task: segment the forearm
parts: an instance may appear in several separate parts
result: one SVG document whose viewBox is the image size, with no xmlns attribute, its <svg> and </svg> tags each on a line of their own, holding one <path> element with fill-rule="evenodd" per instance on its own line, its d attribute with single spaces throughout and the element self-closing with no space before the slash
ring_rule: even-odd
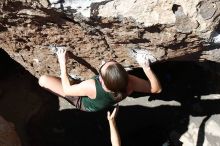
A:
<svg viewBox="0 0 220 146">
<path fill-rule="evenodd" d="M 69 87 L 71 86 L 70 83 L 67 73 L 67 71 L 66 66 L 65 66 L 61 68 L 61 80 L 64 93 L 65 94 L 69 93 L 68 92 Z"/>
<path fill-rule="evenodd" d="M 150 89 L 152 93 L 159 93 L 163 90 L 162 89 L 161 85 L 157 77 L 154 73 L 149 66 L 147 67 L 143 67 L 143 69 L 145 73 L 149 80 L 151 89 Z"/>
<path fill-rule="evenodd" d="M 110 127 L 111 140 L 112 146 L 120 146 L 121 144 L 121 142 L 120 135 L 119 135 L 117 127 L 114 122 L 110 121 L 109 123 Z"/>
</svg>

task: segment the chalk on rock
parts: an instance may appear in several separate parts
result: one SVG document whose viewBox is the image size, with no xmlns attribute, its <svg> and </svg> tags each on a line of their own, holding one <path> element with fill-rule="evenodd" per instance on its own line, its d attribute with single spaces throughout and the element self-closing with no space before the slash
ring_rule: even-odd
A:
<svg viewBox="0 0 220 146">
<path fill-rule="evenodd" d="M 147 50 L 144 50 L 136 48 L 135 49 L 131 49 L 131 56 L 135 58 L 137 61 L 141 61 L 141 62 L 148 59 L 151 63 L 153 63 L 157 61 L 157 60 L 153 55 L 152 53 Z"/>
<path fill-rule="evenodd" d="M 216 34 L 213 38 L 213 42 L 216 44 L 220 44 L 220 34 Z"/>
<path fill-rule="evenodd" d="M 216 45 L 220 45 L 220 33 L 216 31 L 213 31 L 211 34 L 211 35 L 208 41 L 210 44 Z"/>
<path fill-rule="evenodd" d="M 80 80 L 81 81 L 85 80 L 82 76 L 71 73 L 70 75 L 69 73 L 69 77 L 75 80 Z"/>
<path fill-rule="evenodd" d="M 56 54 L 58 50 L 63 49 L 67 49 L 68 51 L 68 47 L 64 46 L 61 46 L 51 45 L 47 47 L 52 51 L 52 52 Z"/>
</svg>

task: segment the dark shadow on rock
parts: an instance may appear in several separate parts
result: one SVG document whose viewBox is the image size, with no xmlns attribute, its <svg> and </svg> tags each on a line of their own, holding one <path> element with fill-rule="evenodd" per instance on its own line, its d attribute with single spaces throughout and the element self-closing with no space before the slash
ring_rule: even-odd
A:
<svg viewBox="0 0 220 146">
<path fill-rule="evenodd" d="M 212 99 L 201 100 L 202 96 L 213 94 L 220 94 L 220 85 L 219 70 L 220 64 L 212 62 L 183 62 L 177 61 L 179 62 L 165 62 L 159 63 L 152 65 L 152 68 L 155 72 L 161 82 L 163 89 L 162 93 L 158 94 L 149 94 L 133 93 L 131 97 L 137 98 L 143 96 L 150 96 L 148 100 L 150 101 L 155 100 L 160 100 L 169 101 L 173 100 L 181 103 L 181 108 L 184 112 L 186 114 L 194 116 L 205 116 L 209 117 L 214 114 L 220 114 L 220 100 Z M 204 125 L 206 121 L 205 119 L 200 126 L 198 138 L 197 145 L 202 145 L 204 141 Z M 178 140 L 179 135 L 184 133 L 175 132 L 171 132 L 171 143 L 174 145 L 181 145 Z M 130 72 L 130 74 L 133 74 L 143 78 L 147 79 L 142 69 L 138 68 Z"/>
<path fill-rule="evenodd" d="M 17 26 L 24 22 L 25 19 L 29 19 L 31 20 L 30 24 L 38 26 L 38 29 L 42 29 L 43 26 L 51 25 L 51 23 L 57 25 L 57 27 L 62 28 L 66 21 L 70 21 L 78 25 L 79 25 L 79 23 L 70 18 L 63 12 L 59 12 L 59 10 L 46 8 L 42 6 L 40 6 L 41 4 L 36 1 L 36 8 L 34 8 L 29 4 L 31 3 L 27 3 L 19 1 L 8 1 L 8 3 L 4 5 L 2 9 L 9 14 L 5 15 L 8 16 L 2 20 L 2 24 L 4 27 L 7 26 Z M 36 13 L 38 13 L 40 12 L 35 10 L 37 9 L 41 11 L 42 11 L 43 15 L 41 14 L 31 15 L 31 16 L 25 13 L 26 12 L 21 13 L 17 13 L 20 12 L 22 10 L 26 10 L 24 9 L 32 10 Z"/>
<path fill-rule="evenodd" d="M 168 100 L 175 99 L 179 101 L 184 100 L 188 97 L 198 97 L 202 95 L 207 95 L 211 94 L 220 93 L 220 87 L 219 89 L 220 81 L 218 74 L 215 71 L 214 65 L 219 67 L 220 65 L 218 63 L 210 62 L 199 62 L 201 63 L 196 62 L 192 62 L 186 61 L 188 62 L 175 61 L 177 62 L 165 62 L 154 64 L 153 63 L 152 68 L 162 84 L 163 90 L 161 94 L 155 94 L 155 97 L 159 98 L 163 100 Z M 137 68 L 133 70 L 128 73 L 147 79 L 142 69 L 141 68 Z M 206 66 L 211 66 L 212 64 L 213 68 L 208 68 L 211 70 L 206 70 Z M 134 96 L 132 97 L 138 97 L 138 95 Z"/>
<path fill-rule="evenodd" d="M 0 115 L 3 115 L 8 120 L 14 123 L 24 146 L 67 146 L 72 145 L 76 146 L 99 145 L 104 146 L 111 145 L 110 140 L 109 126 L 107 120 L 107 115 L 106 110 L 94 113 L 83 112 L 75 109 L 69 110 L 58 111 L 58 99 L 52 94 L 38 86 L 37 79 L 34 77 L 20 65 L 9 57 L 9 55 L 2 49 L 0 49 L 0 88 L 1 92 L 0 99 Z M 161 81 L 163 88 L 163 92 L 158 95 L 151 95 L 153 99 L 172 100 L 176 100 L 182 103 L 182 106 L 161 106 L 152 108 L 140 106 L 128 106 L 120 107 L 117 119 L 117 123 L 122 141 L 122 145 L 130 146 L 137 145 L 147 145 L 160 146 L 168 140 L 171 145 L 177 146 L 181 145 L 179 138 L 187 129 L 189 119 L 189 115 L 204 116 L 220 113 L 220 100 L 200 100 L 200 96 L 214 93 L 218 93 L 218 79 L 201 70 L 200 66 L 195 66 L 192 64 L 177 62 L 169 63 L 171 64 L 164 63 L 153 65 L 153 69 Z"/>
<path fill-rule="evenodd" d="M 0 115 L 4 116 L 7 120 L 13 122 L 16 130 L 22 142 L 22 146 L 29 146 L 28 139 L 26 131 L 26 125 L 33 115 L 37 114 L 43 117 L 48 116 L 50 113 L 58 110 L 58 98 L 54 95 L 41 88 L 38 84 L 38 79 L 33 76 L 22 66 L 18 63 L 12 59 L 10 57 L 4 50 L 0 48 L 0 88 L 1 92 L 0 99 Z"/>
<path fill-rule="evenodd" d="M 73 59 L 77 61 L 79 63 L 83 65 L 89 69 L 96 75 L 98 75 L 98 71 L 90 64 L 85 60 L 84 59 L 73 54 L 72 52 L 68 51 L 68 56 Z"/>
<path fill-rule="evenodd" d="M 210 119 L 211 116 L 210 115 L 206 117 L 205 117 L 202 122 L 199 128 L 197 142 L 196 146 L 203 146 L 203 145 L 205 138 L 205 126 L 206 122 Z"/>
<path fill-rule="evenodd" d="M 160 94 L 145 94 L 135 93 L 131 95 L 132 97 L 137 98 L 137 97 L 149 95 L 149 101 L 154 100 L 160 100 L 169 101 L 174 100 L 180 102 L 183 107 L 187 110 L 191 110 L 191 114 L 197 115 L 195 114 L 202 115 L 199 113 L 203 113 L 199 107 L 204 103 L 210 102 L 210 107 L 207 109 L 212 109 L 212 104 L 211 105 L 212 100 L 202 101 L 200 97 L 204 95 L 215 94 L 220 94 L 220 79 L 218 73 L 215 72 L 215 67 L 219 67 L 219 64 L 211 62 L 183 62 L 177 61 L 179 62 L 167 62 L 159 63 L 152 65 L 152 68 L 159 79 L 161 83 L 163 90 Z M 141 77 L 147 79 L 142 69 L 139 68 L 130 72 L 130 73 Z M 216 104 L 220 105 L 219 103 Z"/>
<path fill-rule="evenodd" d="M 100 145 L 101 146 L 106 146 L 111 145 L 110 140 L 110 134 L 109 127 L 107 119 L 107 110 L 102 111 L 94 113 L 84 112 L 78 110 L 72 109 L 74 110 L 67 110 L 59 111 L 51 115 L 49 115 L 40 121 L 40 125 L 37 126 L 33 123 L 37 120 L 33 119 L 29 122 L 29 133 L 32 138 L 32 146 L 73 146 L 85 146 L 89 145 L 94 146 Z M 183 133 L 187 130 L 188 120 L 189 122 L 188 115 L 184 114 L 181 108 L 173 106 L 162 106 L 154 108 L 150 108 L 141 106 L 125 106 L 119 108 L 119 112 L 117 118 L 117 124 L 122 141 L 122 145 L 130 146 L 145 145 L 161 146 L 168 139 L 172 139 L 172 133 Z M 177 141 L 180 138 L 181 134 L 178 134 L 178 137 L 174 137 Z M 38 139 L 34 139 L 35 136 Z"/>
<path fill-rule="evenodd" d="M 190 114 L 184 107 L 178 106 L 169 106 L 165 105 L 151 108 L 137 105 L 131 106 L 120 106 L 117 118 L 117 124 L 122 141 L 122 145 L 130 146 L 143 145 L 147 145 L 160 146 L 168 140 L 169 146 L 181 146 L 183 142 L 179 141 L 182 134 L 187 131 L 189 120 L 189 114 L 202 116 L 216 114 L 220 114 L 220 100 L 214 100 L 212 101 L 203 101 L 200 106 L 202 110 L 197 113 L 197 111 L 190 111 Z M 61 145 L 70 146 L 72 145 L 77 146 L 83 146 L 92 145 L 90 146 L 103 145 L 107 146 L 111 145 L 110 140 L 109 128 L 107 120 L 107 110 L 112 110 L 113 107 L 99 112 L 83 112 L 75 109 L 58 111 L 42 118 L 37 115 L 32 117 L 28 124 L 28 131 L 31 141 L 32 146 L 63 146 Z M 202 142 L 203 138 L 200 131 L 200 135 L 197 141 Z M 207 108 L 212 106 L 212 109 Z"/>
</svg>

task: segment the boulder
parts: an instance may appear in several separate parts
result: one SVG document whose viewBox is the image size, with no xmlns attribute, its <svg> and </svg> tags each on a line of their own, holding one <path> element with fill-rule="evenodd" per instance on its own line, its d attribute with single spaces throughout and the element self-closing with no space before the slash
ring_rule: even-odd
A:
<svg viewBox="0 0 220 146">
<path fill-rule="evenodd" d="M 217 41 L 216 33 L 218 34 L 219 28 L 220 10 L 219 12 L 220 1 L 211 0 L 207 1 L 197 0 L 184 1 L 180 0 L 172 1 L 173 0 L 161 1 L 131 0 L 125 1 L 121 0 L 107 1 L 96 0 L 90 1 L 63 1 L 27 0 L 29 1 L 19 0 L 16 1 L 9 0 L 1 2 L 0 35 L 0 47 L 6 51 L 11 57 L 22 65 L 35 76 L 38 77 L 43 74 L 58 75 L 60 72 L 57 60 L 56 54 L 51 50 L 51 46 L 66 46 L 71 54 L 68 63 L 68 70 L 70 75 L 79 75 L 83 78 L 89 78 L 97 73 L 98 68 L 102 60 L 113 59 L 123 64 L 123 66 L 131 68 L 138 67 L 138 65 L 130 53 L 133 48 L 144 50 L 152 54 L 156 58 L 158 62 L 170 60 L 188 60 L 199 61 L 207 60 L 219 62 L 219 47 Z"/>
</svg>

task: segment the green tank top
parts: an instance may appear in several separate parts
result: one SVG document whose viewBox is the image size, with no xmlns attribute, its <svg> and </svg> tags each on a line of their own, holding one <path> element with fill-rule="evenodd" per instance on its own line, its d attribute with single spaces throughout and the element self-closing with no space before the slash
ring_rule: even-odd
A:
<svg viewBox="0 0 220 146">
<path fill-rule="evenodd" d="M 108 92 L 107 92 L 103 89 L 101 84 L 99 80 L 99 76 L 97 75 L 92 78 L 93 79 L 95 80 L 96 92 L 96 98 L 94 99 L 92 99 L 86 96 L 82 97 L 82 103 L 84 106 L 87 112 L 88 111 L 94 111 L 92 112 L 97 111 L 103 109 L 116 103 L 116 101 L 114 101 L 113 96 Z"/>
</svg>

